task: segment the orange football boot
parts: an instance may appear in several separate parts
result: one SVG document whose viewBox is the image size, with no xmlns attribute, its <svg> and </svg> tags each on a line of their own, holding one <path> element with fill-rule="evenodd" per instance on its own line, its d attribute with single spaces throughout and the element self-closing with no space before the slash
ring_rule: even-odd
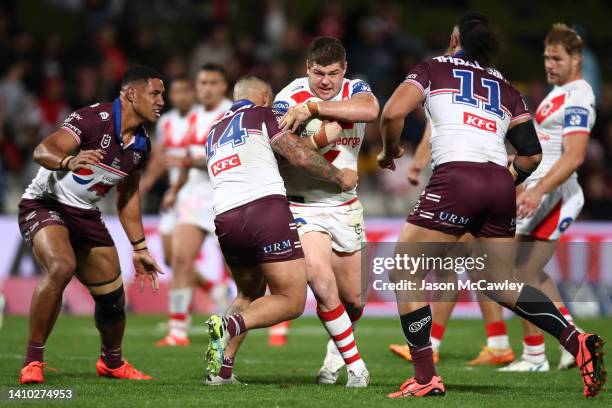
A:
<svg viewBox="0 0 612 408">
<path fill-rule="evenodd" d="M 603 356 L 604 354 L 603 347 L 605 343 L 604 339 L 595 334 L 582 333 L 578 334 L 579 348 L 576 357 L 576 362 L 580 370 L 584 384 L 584 396 L 588 398 L 597 396 L 607 380 L 607 374 L 604 368 Z"/>
<path fill-rule="evenodd" d="M 405 345 L 391 344 L 389 347 L 390 351 L 408 361 L 412 362 L 412 358 L 410 352 L 409 346 Z M 433 350 L 433 358 L 434 364 L 437 364 L 439 360 L 439 350 Z"/>
<path fill-rule="evenodd" d="M 483 346 L 482 350 L 476 358 L 466 363 L 471 366 L 499 365 L 502 365 L 510 363 L 514 360 L 515 357 L 512 348 L 501 349 L 497 349 L 491 348 L 487 346 Z"/>
<path fill-rule="evenodd" d="M 181 338 L 168 334 L 162 339 L 156 342 L 156 346 L 159 347 L 167 347 L 165 346 L 174 347 L 178 346 L 180 347 L 185 346 L 189 346 L 190 342 L 189 338 Z"/>
<path fill-rule="evenodd" d="M 400 390 L 396 392 L 388 394 L 388 398 L 408 398 L 417 397 L 440 396 L 445 396 L 445 389 L 441 377 L 435 376 L 426 384 L 419 384 L 413 376 L 407 380 L 400 386 Z"/>
<path fill-rule="evenodd" d="M 108 368 L 102 359 L 103 358 L 99 358 L 96 364 L 96 371 L 98 376 L 112 378 L 120 379 L 143 380 L 149 380 L 153 378 L 139 371 L 126 361 L 124 360 L 122 365 L 120 367 L 113 369 Z"/>
<path fill-rule="evenodd" d="M 38 361 L 32 361 L 21 369 L 19 383 L 22 384 L 39 383 L 43 383 L 44 377 L 43 369 L 46 363 Z"/>
</svg>

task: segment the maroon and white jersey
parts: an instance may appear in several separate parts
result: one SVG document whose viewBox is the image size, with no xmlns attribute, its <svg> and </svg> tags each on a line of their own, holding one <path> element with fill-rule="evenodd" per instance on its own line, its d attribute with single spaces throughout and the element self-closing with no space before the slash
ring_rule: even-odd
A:
<svg viewBox="0 0 612 408">
<path fill-rule="evenodd" d="M 278 123 L 280 116 L 274 114 L 272 109 L 255 105 L 247 100 L 241 100 L 234 103 L 221 119 L 214 124 L 207 138 L 206 147 L 207 165 L 213 188 L 213 208 L 216 215 L 269 195 L 285 195 L 284 183 L 279 173 L 277 161 L 271 145 L 286 133 L 280 130 Z"/>
<path fill-rule="evenodd" d="M 595 97 L 591 87 L 584 79 L 579 79 L 554 88 L 541 103 L 536 111 L 534 123 L 542 148 L 542 160 L 535 172 L 531 175 L 530 179 L 539 179 L 546 175 L 555 162 L 560 159 L 563 152 L 563 137 L 570 137 L 574 133 L 590 132 L 594 125 L 596 115 L 595 110 Z M 575 172 L 569 177 L 574 180 L 577 176 Z"/>
<path fill-rule="evenodd" d="M 178 109 L 173 109 L 163 114 L 157 123 L 155 130 L 155 139 L 157 143 L 161 143 L 165 149 L 165 154 L 169 156 L 182 158 L 186 156 L 188 143 L 196 129 L 197 115 L 197 109 L 195 105 L 186 115 L 182 116 Z M 180 173 L 180 169 L 175 167 L 171 167 L 168 172 L 170 184 L 174 184 L 178 178 Z"/>
<path fill-rule="evenodd" d="M 65 137 L 73 137 L 79 144 L 78 150 L 87 150 L 100 149 L 105 153 L 102 161 L 88 169 L 82 169 L 76 172 L 51 170 L 41 167 L 22 197 L 28 199 L 51 199 L 70 206 L 86 209 L 95 209 L 97 202 L 122 180 L 134 172 L 142 169 L 146 163 L 150 150 L 150 141 L 142 126 L 129 144 L 124 146 L 120 133 L 121 127 L 121 103 L 118 98 L 112 103 L 99 103 L 77 110 L 68 116 L 60 128 L 66 132 Z"/>
<path fill-rule="evenodd" d="M 283 166 L 281 169 L 282 175 L 286 182 L 288 198 L 294 204 L 312 206 L 337 206 L 356 200 L 356 189 L 344 192 L 336 185 L 313 177 L 301 169 L 291 166 Z M 341 123 L 342 131 L 333 145 L 324 147 L 318 151 L 337 168 L 349 168 L 356 171 L 358 154 L 364 137 L 366 123 Z M 273 104 L 274 110 L 281 114 L 285 114 L 291 107 L 315 97 L 308 84 L 308 77 L 296 79 L 279 92 Z M 345 78 L 338 94 L 329 100 L 334 101 L 347 100 L 360 93 L 371 93 L 370 85 L 360 79 L 350 80 Z"/>
<path fill-rule="evenodd" d="M 467 61 L 457 56 L 439 56 L 422 62 L 412 69 L 404 81 L 418 87 L 423 94 L 423 103 L 432 127 L 431 144 L 433 169 L 442 163 L 458 161 L 491 162 L 504 166 L 508 165 L 504 139 L 507 131 L 512 122 L 531 117 L 519 92 L 495 69 L 482 67 L 475 61 Z"/>
</svg>

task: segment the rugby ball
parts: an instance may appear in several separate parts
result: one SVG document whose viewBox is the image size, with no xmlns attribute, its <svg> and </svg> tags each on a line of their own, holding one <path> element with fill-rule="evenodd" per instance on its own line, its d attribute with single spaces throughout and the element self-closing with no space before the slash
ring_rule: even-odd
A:
<svg viewBox="0 0 612 408">
<path fill-rule="evenodd" d="M 318 118 L 310 118 L 302 124 L 298 130 L 298 136 L 311 138 L 310 137 L 317 134 L 320 130 L 324 123 L 329 123 L 326 121 L 324 121 Z M 322 154 L 330 150 L 334 143 L 331 143 L 319 149 L 319 152 Z M 304 102 L 318 102 L 323 101 L 316 97 L 311 97 Z"/>
</svg>

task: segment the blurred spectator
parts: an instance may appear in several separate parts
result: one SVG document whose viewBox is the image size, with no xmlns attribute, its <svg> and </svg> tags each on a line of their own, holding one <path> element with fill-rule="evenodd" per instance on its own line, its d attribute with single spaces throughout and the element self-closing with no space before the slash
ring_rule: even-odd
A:
<svg viewBox="0 0 612 408">
<path fill-rule="evenodd" d="M 218 24 L 212 30 L 208 37 L 196 45 L 192 54 L 191 59 L 190 72 L 193 77 L 202 65 L 212 62 L 223 65 L 227 63 L 234 54 L 234 50 L 231 44 L 228 30 L 226 26 Z"/>
</svg>

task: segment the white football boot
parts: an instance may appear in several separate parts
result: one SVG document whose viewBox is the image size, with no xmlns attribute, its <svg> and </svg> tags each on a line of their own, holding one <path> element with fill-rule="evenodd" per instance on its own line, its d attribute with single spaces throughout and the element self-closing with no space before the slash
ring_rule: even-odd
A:
<svg viewBox="0 0 612 408">
<path fill-rule="evenodd" d="M 550 368 L 549 363 L 546 358 L 541 362 L 533 362 L 528 360 L 521 357 L 521 358 L 511 363 L 507 366 L 497 369 L 497 371 L 504 372 L 547 372 Z"/>
<path fill-rule="evenodd" d="M 330 339 L 327 344 L 327 350 L 323 365 L 320 369 L 317 379 L 317 384 L 335 384 L 339 376 L 341 370 L 345 363 L 343 358 L 332 339 Z"/>
</svg>

